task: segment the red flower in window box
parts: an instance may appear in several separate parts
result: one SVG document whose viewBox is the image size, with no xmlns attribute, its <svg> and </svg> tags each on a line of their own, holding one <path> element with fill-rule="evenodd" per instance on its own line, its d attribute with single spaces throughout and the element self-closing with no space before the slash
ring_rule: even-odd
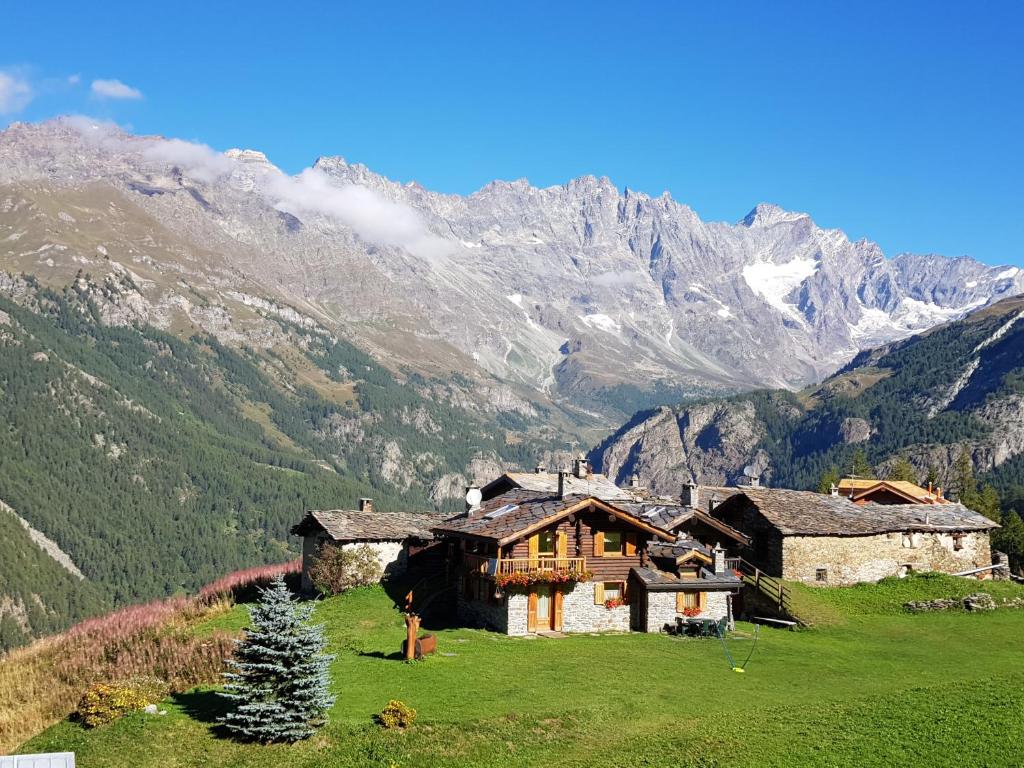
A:
<svg viewBox="0 0 1024 768">
<path fill-rule="evenodd" d="M 691 618 L 699 616 L 703 611 L 698 607 L 685 607 L 682 612 L 684 616 Z"/>
<path fill-rule="evenodd" d="M 627 605 L 627 601 L 623 598 L 611 598 L 604 601 L 605 609 L 611 609 L 622 606 Z"/>
</svg>

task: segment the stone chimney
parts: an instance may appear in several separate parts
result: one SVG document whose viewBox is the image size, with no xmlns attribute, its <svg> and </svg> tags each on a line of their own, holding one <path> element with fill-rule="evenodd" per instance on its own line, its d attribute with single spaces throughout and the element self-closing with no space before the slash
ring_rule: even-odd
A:
<svg viewBox="0 0 1024 768">
<path fill-rule="evenodd" d="M 711 497 L 708 500 L 708 512 L 713 513 L 720 502 L 720 500 L 716 494 L 712 493 Z"/>
<path fill-rule="evenodd" d="M 839 495 L 838 486 L 834 483 L 830 483 L 830 495 L 833 497 L 838 497 Z"/>
<path fill-rule="evenodd" d="M 583 479 L 589 477 L 590 473 L 590 469 L 589 464 L 585 457 L 582 454 L 573 461 L 573 473 L 576 478 Z"/>
<path fill-rule="evenodd" d="M 539 461 L 535 467 L 535 474 L 544 474 L 547 472 L 547 468 L 543 461 Z"/>
<path fill-rule="evenodd" d="M 559 468 L 558 475 L 558 497 L 563 500 L 568 494 L 568 484 L 567 482 L 569 473 Z"/>
<path fill-rule="evenodd" d="M 683 506 L 693 508 L 699 507 L 699 486 L 691 480 L 684 483 L 682 486 L 680 499 Z"/>
<path fill-rule="evenodd" d="M 640 483 L 639 474 L 633 473 L 630 479 L 630 487 L 633 489 L 637 489 L 640 487 Z"/>
<path fill-rule="evenodd" d="M 726 551 L 721 547 L 720 543 L 717 542 L 713 550 L 713 570 L 716 575 L 720 575 L 726 573 Z"/>
<path fill-rule="evenodd" d="M 370 498 L 364 497 L 359 499 L 358 506 L 358 510 L 361 512 L 373 512 L 373 500 Z"/>
<path fill-rule="evenodd" d="M 748 477 L 749 486 L 752 488 L 756 488 L 760 487 L 760 476 L 756 474 L 749 474 Z"/>
</svg>

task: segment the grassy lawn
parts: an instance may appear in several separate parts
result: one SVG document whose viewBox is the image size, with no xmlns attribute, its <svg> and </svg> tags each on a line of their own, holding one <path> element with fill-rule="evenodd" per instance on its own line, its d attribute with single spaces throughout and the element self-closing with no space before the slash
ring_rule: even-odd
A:
<svg viewBox="0 0 1024 768">
<path fill-rule="evenodd" d="M 68 721 L 54 726 L 24 746 L 24 751 L 75 750 L 81 766 L 391 766 L 765 766 L 1012 765 L 1024 740 L 1024 671 L 1018 645 L 1024 628 L 1024 610 L 910 615 L 890 612 L 906 585 L 872 586 L 859 598 L 848 590 L 817 590 L 801 597 L 846 620 L 803 632 L 763 630 L 746 674 L 732 673 L 717 642 L 652 635 L 575 636 L 564 639 L 514 639 L 479 630 L 440 630 L 438 655 L 410 665 L 394 659 L 404 634 L 404 622 L 380 588 L 359 590 L 319 604 L 316 617 L 327 625 L 334 652 L 333 677 L 338 696 L 328 727 L 308 743 L 267 747 L 239 744 L 217 737 L 212 722 L 221 706 L 215 692 L 198 690 L 171 700 L 165 718 L 137 714 L 91 733 Z M 391 698 L 401 699 L 419 710 L 417 726 L 406 733 L 383 732 L 371 718 Z M 220 628 L 245 625 L 243 606 L 215 619 Z M 751 646 L 747 626 L 729 644 L 741 659 Z M 942 582 L 922 586 L 932 597 L 945 595 Z"/>
</svg>

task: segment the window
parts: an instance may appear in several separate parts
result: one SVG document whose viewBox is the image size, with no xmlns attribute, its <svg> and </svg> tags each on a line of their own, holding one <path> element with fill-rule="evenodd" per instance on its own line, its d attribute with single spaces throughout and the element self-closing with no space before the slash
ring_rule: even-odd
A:
<svg viewBox="0 0 1024 768">
<path fill-rule="evenodd" d="M 623 536 L 621 531 L 608 531 L 604 533 L 604 556 L 621 556 L 623 548 Z"/>
<path fill-rule="evenodd" d="M 827 569 L 823 568 L 818 568 L 815 572 L 815 581 L 820 582 L 827 582 L 828 578 Z"/>
<path fill-rule="evenodd" d="M 953 539 L 953 551 L 961 551 L 963 548 L 963 534 L 954 534 Z"/>
<path fill-rule="evenodd" d="M 625 581 L 608 581 L 595 584 L 594 595 L 595 593 L 595 605 L 608 605 L 608 601 L 613 601 L 617 604 L 623 604 L 627 598 L 626 585 Z"/>
<path fill-rule="evenodd" d="M 538 555 L 545 556 L 553 556 L 555 551 L 555 532 L 550 530 L 548 531 L 543 531 L 537 534 L 538 542 Z"/>
<path fill-rule="evenodd" d="M 594 555 L 598 557 L 612 557 L 633 556 L 637 555 L 637 534 L 632 532 L 624 532 L 620 530 L 598 532 L 594 533 Z"/>
<path fill-rule="evenodd" d="M 679 613 L 687 613 L 695 615 L 703 611 L 706 607 L 706 593 L 700 592 L 686 591 L 686 592 L 676 592 L 676 611 Z"/>
<path fill-rule="evenodd" d="M 902 533 L 902 548 L 915 548 L 916 546 L 914 534 L 912 533 Z"/>
</svg>

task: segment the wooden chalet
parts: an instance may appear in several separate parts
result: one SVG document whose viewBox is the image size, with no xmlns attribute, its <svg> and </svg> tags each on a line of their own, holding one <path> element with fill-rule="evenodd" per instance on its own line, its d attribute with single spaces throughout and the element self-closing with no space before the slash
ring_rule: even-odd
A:
<svg viewBox="0 0 1024 768">
<path fill-rule="evenodd" d="M 584 632 L 658 629 L 688 608 L 693 612 L 723 609 L 716 619 L 728 615 L 727 596 L 741 585 L 736 577 L 707 568 L 710 550 L 695 542 L 684 560 L 666 556 L 662 545 L 677 546 L 677 536 L 616 503 L 588 494 L 573 493 L 568 473 L 556 476 L 556 491 L 511 488 L 482 501 L 479 505 L 432 528 L 435 537 L 450 542 L 451 571 L 458 590 L 458 612 L 463 621 L 515 635 L 549 632 Z M 648 596 L 656 592 L 673 596 L 659 599 L 653 610 L 648 606 Z M 722 599 L 710 601 L 700 596 L 704 590 L 722 593 Z M 694 595 L 676 601 L 675 592 Z M 675 589 L 666 589 L 663 580 L 670 580 Z M 724 553 L 719 566 L 724 570 Z"/>
</svg>

